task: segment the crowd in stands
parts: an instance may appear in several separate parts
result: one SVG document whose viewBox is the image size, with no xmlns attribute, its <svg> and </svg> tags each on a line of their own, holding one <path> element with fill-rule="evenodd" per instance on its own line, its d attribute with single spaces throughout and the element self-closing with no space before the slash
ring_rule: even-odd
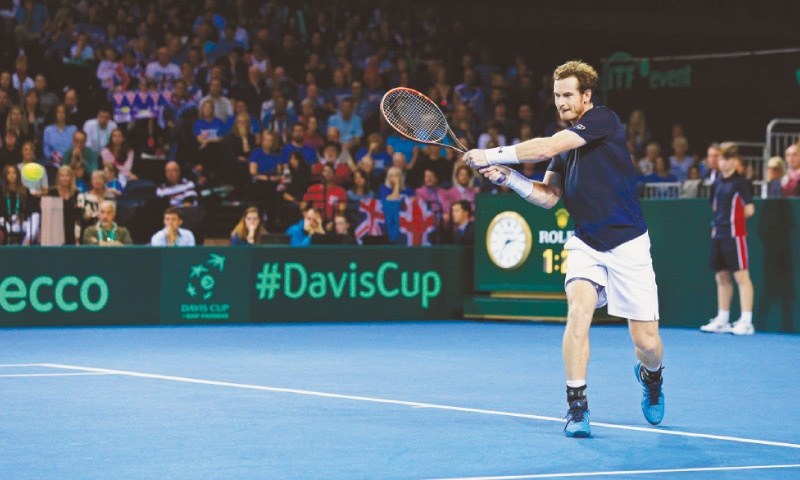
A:
<svg viewBox="0 0 800 480">
<path fill-rule="evenodd" d="M 208 211 L 222 205 L 238 208 L 242 220 L 226 225 L 232 245 L 246 245 L 281 239 L 298 245 L 313 243 L 472 243 L 471 219 L 477 192 L 496 190 L 448 149 L 417 144 L 394 132 L 381 118 L 378 105 L 385 90 L 402 85 L 423 91 L 442 108 L 460 141 L 467 147 L 492 148 L 554 133 L 563 128 L 553 106 L 550 66 L 532 66 L 522 55 L 492 61 L 484 45 L 467 39 L 462 24 L 433 14 L 433 7 L 410 9 L 385 2 L 335 0 L 323 2 L 143 0 L 50 1 L 18 0 L 11 9 L 0 12 L 4 46 L 0 64 L 0 166 L 1 170 L 0 244 L 120 244 L 201 245 L 212 221 Z M 648 129 L 643 111 L 633 111 L 626 122 L 631 157 L 642 184 L 677 183 L 680 197 L 696 197 L 715 177 L 719 145 L 708 146 L 704 159 L 695 154 L 680 125 L 674 127 L 668 153 Z M 767 171 L 770 195 L 798 195 L 800 159 L 795 145 L 786 152 L 788 172 L 781 158 L 771 159 Z M 547 162 L 520 167 L 527 178 L 542 179 Z M 742 173 L 754 179 L 762 173 L 742 163 Z M 42 176 L 28 163 L 42 165 Z"/>
</svg>

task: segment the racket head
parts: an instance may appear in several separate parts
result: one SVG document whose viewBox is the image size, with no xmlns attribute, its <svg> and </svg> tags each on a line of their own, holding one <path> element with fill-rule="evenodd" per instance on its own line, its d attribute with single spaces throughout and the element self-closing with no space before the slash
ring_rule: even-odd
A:
<svg viewBox="0 0 800 480">
<path fill-rule="evenodd" d="M 463 154 L 467 151 L 457 138 L 450 127 L 444 114 L 436 103 L 425 95 L 413 89 L 402 87 L 397 87 L 386 92 L 381 100 L 380 107 L 382 114 L 389 125 L 403 136 L 417 142 L 442 146 L 450 148 Z"/>
</svg>

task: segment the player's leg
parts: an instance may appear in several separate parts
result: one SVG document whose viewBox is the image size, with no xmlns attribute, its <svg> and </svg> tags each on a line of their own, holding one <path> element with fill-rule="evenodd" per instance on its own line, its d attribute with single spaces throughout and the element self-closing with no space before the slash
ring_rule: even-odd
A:
<svg viewBox="0 0 800 480">
<path fill-rule="evenodd" d="M 627 242 L 604 254 L 608 271 L 607 293 L 609 314 L 629 319 L 629 330 L 635 349 L 637 360 L 634 373 L 643 390 L 641 405 L 643 413 L 649 424 L 659 424 L 663 418 L 665 404 L 662 389 L 662 368 L 663 348 L 659 330 L 658 296 L 650 249 L 649 235 L 646 233 Z"/>
<path fill-rule="evenodd" d="M 662 368 L 663 346 L 659 331 L 659 321 L 654 321 L 628 320 L 630 334 L 635 348 L 636 357 L 643 367 L 652 372 L 658 371 Z"/>
<path fill-rule="evenodd" d="M 586 393 L 586 376 L 590 353 L 589 332 L 593 315 L 598 299 L 598 286 L 588 279 L 576 278 L 569 282 L 566 287 L 568 306 L 567 322 L 562 342 L 562 353 L 565 367 L 567 387 L 567 400 L 569 407 L 567 415 L 567 422 L 564 431 L 567 436 L 576 437 L 586 437 L 590 435 L 588 404 Z M 570 256 L 570 262 L 574 257 Z"/>
<path fill-rule="evenodd" d="M 569 408 L 566 418 L 567 422 L 564 431 L 567 436 L 576 437 L 586 437 L 590 435 L 589 411 L 586 390 L 586 378 L 590 352 L 589 341 L 589 330 L 595 309 L 606 304 L 606 299 L 604 287 L 607 282 L 607 271 L 602 265 L 597 252 L 576 237 L 571 237 L 564 246 L 569 253 L 569 264 L 565 280 L 565 287 L 568 303 L 567 323 L 562 342 L 562 349 L 567 385 L 567 401 Z"/>
</svg>

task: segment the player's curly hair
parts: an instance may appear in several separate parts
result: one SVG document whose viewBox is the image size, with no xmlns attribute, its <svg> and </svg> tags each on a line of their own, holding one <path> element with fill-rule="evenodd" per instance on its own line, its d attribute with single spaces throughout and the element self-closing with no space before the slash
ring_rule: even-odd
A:
<svg viewBox="0 0 800 480">
<path fill-rule="evenodd" d="M 559 66 L 553 71 L 553 80 L 559 80 L 575 76 L 579 83 L 579 92 L 582 93 L 590 89 L 594 91 L 597 83 L 598 75 L 595 69 L 590 65 L 580 60 L 571 60 Z"/>
</svg>

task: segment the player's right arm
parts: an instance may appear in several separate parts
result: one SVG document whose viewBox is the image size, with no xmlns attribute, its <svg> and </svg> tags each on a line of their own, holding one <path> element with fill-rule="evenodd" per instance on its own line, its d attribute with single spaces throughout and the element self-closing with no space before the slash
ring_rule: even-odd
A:
<svg viewBox="0 0 800 480">
<path fill-rule="evenodd" d="M 553 171 L 547 171 L 542 182 L 534 181 L 528 179 L 516 171 L 508 167 L 499 165 L 494 165 L 479 170 L 485 177 L 497 185 L 506 186 L 510 188 L 527 201 L 535 205 L 548 209 L 553 207 L 558 201 L 562 194 L 560 173 Z"/>
<path fill-rule="evenodd" d="M 528 163 L 538 162 L 547 160 L 561 153 L 581 147 L 587 143 L 585 139 L 570 130 L 563 130 L 549 137 L 539 137 L 528 140 L 515 145 L 484 150 L 476 149 L 468 151 L 463 158 L 473 168 L 483 168 L 494 165 Z"/>
</svg>

